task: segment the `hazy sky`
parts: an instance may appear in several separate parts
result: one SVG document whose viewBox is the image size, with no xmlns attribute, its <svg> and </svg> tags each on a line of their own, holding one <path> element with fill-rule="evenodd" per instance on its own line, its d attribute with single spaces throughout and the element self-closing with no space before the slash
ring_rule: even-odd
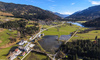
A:
<svg viewBox="0 0 100 60">
<path fill-rule="evenodd" d="M 100 5 L 100 0 L 0 0 L 1 1 L 6 2 L 10 2 L 20 4 L 24 4 L 36 6 L 46 10 L 49 10 L 54 12 L 58 12 L 62 14 L 71 14 L 77 11 L 79 11 L 87 8 L 95 5 Z"/>
</svg>

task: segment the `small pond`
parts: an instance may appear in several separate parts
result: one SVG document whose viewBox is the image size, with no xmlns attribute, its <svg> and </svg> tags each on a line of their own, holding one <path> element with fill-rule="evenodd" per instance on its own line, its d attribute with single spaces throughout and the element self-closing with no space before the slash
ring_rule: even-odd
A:
<svg viewBox="0 0 100 60">
<path fill-rule="evenodd" d="M 46 35 L 48 36 L 44 36 L 43 39 L 42 38 L 39 42 L 42 47 L 48 52 L 52 53 L 56 53 L 54 52 L 58 49 L 62 42 L 58 41 L 57 40 L 58 36 L 54 35 Z"/>
</svg>

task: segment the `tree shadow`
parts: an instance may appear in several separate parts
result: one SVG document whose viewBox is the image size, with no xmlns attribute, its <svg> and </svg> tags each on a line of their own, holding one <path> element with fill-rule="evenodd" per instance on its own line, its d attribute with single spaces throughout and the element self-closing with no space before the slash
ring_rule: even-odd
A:
<svg viewBox="0 0 100 60">
<path fill-rule="evenodd" d="M 16 51 L 14 50 L 19 47 L 15 46 L 11 48 L 8 53 L 3 55 L 3 56 L 7 56 L 11 53 L 10 52 Z"/>
</svg>

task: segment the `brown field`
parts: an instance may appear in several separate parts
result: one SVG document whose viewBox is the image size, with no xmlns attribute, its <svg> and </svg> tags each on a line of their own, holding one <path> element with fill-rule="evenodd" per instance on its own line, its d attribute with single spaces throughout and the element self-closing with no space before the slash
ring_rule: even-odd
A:
<svg viewBox="0 0 100 60">
<path fill-rule="evenodd" d="M 0 15 L 5 16 L 15 16 L 13 14 L 9 13 L 1 12 L 0 10 Z"/>
</svg>

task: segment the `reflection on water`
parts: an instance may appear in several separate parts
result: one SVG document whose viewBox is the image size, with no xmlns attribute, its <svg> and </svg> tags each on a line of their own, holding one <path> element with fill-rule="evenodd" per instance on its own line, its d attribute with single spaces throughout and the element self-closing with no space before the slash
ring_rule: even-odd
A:
<svg viewBox="0 0 100 60">
<path fill-rule="evenodd" d="M 66 22 L 69 23 L 82 27 L 84 27 L 81 23 L 73 22 Z"/>
<path fill-rule="evenodd" d="M 48 52 L 52 53 L 56 53 L 55 52 L 59 47 L 61 44 L 62 43 L 56 40 L 58 39 L 55 39 L 59 37 L 58 36 L 52 35 L 46 35 L 48 36 L 44 36 L 42 40 L 39 41 L 40 45 Z"/>
<path fill-rule="evenodd" d="M 65 40 L 65 41 L 69 39 L 71 36 L 72 35 L 61 35 L 59 39 L 60 40 Z"/>
</svg>

